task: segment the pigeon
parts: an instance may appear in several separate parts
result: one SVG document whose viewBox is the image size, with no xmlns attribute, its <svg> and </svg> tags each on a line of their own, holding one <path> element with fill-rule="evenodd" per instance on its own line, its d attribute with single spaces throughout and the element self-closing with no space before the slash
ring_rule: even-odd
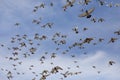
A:
<svg viewBox="0 0 120 80">
<path fill-rule="evenodd" d="M 67 7 L 70 7 L 68 6 L 73 7 L 73 3 L 74 4 L 76 0 L 72 0 L 70 1 L 68 0 L 66 5 L 63 6 L 64 11 L 66 11 Z"/>
<path fill-rule="evenodd" d="M 79 15 L 79 17 L 82 17 L 91 18 L 92 15 L 90 14 L 96 9 L 94 7 L 90 9 L 85 11 L 85 12 Z"/>
</svg>

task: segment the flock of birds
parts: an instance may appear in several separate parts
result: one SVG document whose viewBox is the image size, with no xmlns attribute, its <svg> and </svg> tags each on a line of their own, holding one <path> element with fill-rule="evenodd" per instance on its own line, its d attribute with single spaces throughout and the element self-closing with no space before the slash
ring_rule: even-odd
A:
<svg viewBox="0 0 120 80">
<path fill-rule="evenodd" d="M 35 33 L 33 37 L 31 39 L 27 34 L 21 35 L 17 34 L 11 38 L 10 42 L 12 46 L 10 46 L 10 47 L 4 44 L 0 44 L 1 46 L 0 48 L 5 48 L 10 52 L 11 56 L 7 56 L 4 58 L 10 62 L 11 61 L 15 62 L 13 63 L 15 64 L 10 64 L 13 66 L 13 70 L 5 69 L 4 67 L 0 67 L 2 72 L 3 71 L 6 72 L 6 77 L 7 75 L 8 80 L 12 80 L 15 76 L 14 76 L 13 72 L 16 72 L 17 75 L 25 75 L 25 72 L 20 72 L 17 70 L 17 66 L 21 66 L 24 63 L 22 59 L 24 58 L 25 59 L 30 58 L 38 53 L 37 51 L 41 50 L 41 45 L 45 45 L 43 43 L 48 40 L 52 41 L 51 44 L 51 45 L 55 45 L 56 47 L 54 52 L 50 53 L 47 51 L 45 51 L 43 55 L 39 58 L 40 65 L 44 64 L 47 58 L 48 58 L 47 56 L 49 53 L 49 57 L 52 59 L 56 59 L 58 55 L 57 52 L 58 50 L 58 53 L 61 49 L 60 48 L 65 45 L 66 45 L 66 48 L 63 52 L 62 50 L 62 55 L 64 55 L 68 53 L 76 47 L 78 47 L 78 49 L 84 49 L 88 46 L 85 45 L 89 45 L 91 44 L 96 45 L 103 42 L 107 41 L 107 43 L 113 43 L 120 39 L 117 37 L 112 37 L 107 40 L 104 38 L 91 37 L 81 38 L 77 41 L 74 42 L 69 45 L 67 45 L 68 39 L 67 39 L 69 35 L 63 34 L 61 33 L 63 32 L 55 32 L 52 36 L 42 35 L 38 33 Z M 74 72 L 69 71 L 72 67 L 67 66 L 67 71 L 65 72 L 60 72 L 65 70 L 63 69 L 65 68 L 60 67 L 62 66 L 54 65 L 54 62 L 51 62 L 46 66 L 51 65 L 52 65 L 52 68 L 49 70 L 46 69 L 39 73 L 37 73 L 34 71 L 31 70 L 35 67 L 32 63 L 28 69 L 32 72 L 31 73 L 35 75 L 32 80 L 37 80 L 37 77 L 40 77 L 39 80 L 46 80 L 47 78 L 48 77 L 52 75 L 60 73 L 59 74 L 63 76 L 59 79 L 63 80 L 63 79 L 68 77 L 71 76 L 82 74 L 82 71 Z M 83 18 L 81 17 L 85 17 L 95 23 L 96 22 L 101 22 L 105 21 L 104 18 L 96 18 L 92 17 L 92 13 L 95 11 L 95 7 L 93 7 L 85 11 L 82 9 L 81 11 L 83 12 L 77 17 Z M 74 7 L 76 2 L 78 1 L 78 4 L 83 5 L 89 5 L 92 1 L 93 0 L 66 0 L 66 4 L 62 6 L 63 11 L 65 11 L 66 12 L 68 8 Z M 104 6 L 105 5 L 110 7 L 119 7 L 120 5 L 119 3 L 114 4 L 112 3 L 108 3 L 103 0 L 97 0 L 98 3 L 99 1 L 100 6 Z M 48 22 L 40 26 L 42 27 L 40 28 L 48 28 L 52 29 L 54 24 L 53 22 Z M 40 5 L 34 7 L 33 11 L 34 13 L 40 9 L 41 8 L 45 8 L 45 3 L 41 3 Z M 42 18 L 40 17 L 39 19 L 35 19 L 31 22 L 34 24 L 38 24 L 37 25 L 41 24 L 41 23 Z M 75 35 L 79 34 L 79 27 L 76 27 L 76 26 L 71 29 Z M 114 65 L 116 62 L 112 60 L 111 60 L 107 62 L 110 66 Z M 120 30 L 117 30 L 112 33 L 119 36 L 120 36 Z M 86 27 L 85 27 L 81 30 L 84 32 L 90 29 Z M 18 23 L 14 23 L 16 24 L 14 25 L 19 27 L 21 23 L 17 22 Z M 69 55 L 73 58 L 77 56 L 74 54 Z M 51 2 L 50 5 L 52 7 L 54 6 L 54 2 Z M 96 66 L 94 65 L 93 64 L 92 68 L 96 69 Z M 76 65 L 76 68 L 80 69 L 79 65 Z M 97 71 L 98 74 L 102 73 L 100 72 L 102 71 Z M 73 61 L 75 64 L 79 61 Z M 84 54 L 86 55 L 87 53 L 85 52 Z"/>
<path fill-rule="evenodd" d="M 68 36 L 61 33 L 57 33 L 57 31 L 50 39 L 48 36 L 44 35 L 40 35 L 37 33 L 34 34 L 33 38 L 29 38 L 28 35 L 24 34 L 25 35 L 18 35 L 18 34 L 11 38 L 11 41 L 10 41 L 12 45 L 12 47 L 9 47 L 3 44 L 1 44 L 1 48 L 5 48 L 9 51 L 11 55 L 10 56 L 6 56 L 5 59 L 10 62 L 12 61 L 14 62 L 10 65 L 13 66 L 13 70 L 10 71 L 9 69 L 1 68 L 1 71 L 5 71 L 7 76 L 8 80 L 13 80 L 11 79 L 15 77 L 14 76 L 12 72 L 16 72 L 17 75 L 25 75 L 26 72 L 19 72 L 17 69 L 17 67 L 22 65 L 25 62 L 21 59 L 33 58 L 31 57 L 35 55 L 36 53 L 37 55 L 37 51 L 41 50 L 41 48 L 42 42 L 48 39 L 52 40 L 54 42 L 51 44 L 55 44 L 58 46 L 55 48 L 55 52 L 49 53 L 49 52 L 45 51 L 44 54 L 41 55 L 38 60 L 40 65 L 43 65 L 48 58 L 56 60 L 55 59 L 57 58 L 58 54 L 56 52 L 57 50 L 59 53 L 60 49 L 59 45 L 66 45 L 67 40 L 65 40 L 67 37 Z M 71 76 L 82 74 L 82 71 L 74 72 L 70 72 L 69 70 L 73 67 L 68 66 L 66 72 L 60 72 L 64 70 L 61 66 L 58 66 L 53 63 L 55 62 L 51 62 L 46 66 L 51 65 L 53 66 L 51 70 L 46 69 L 41 72 L 37 74 L 33 69 L 35 67 L 32 63 L 28 69 L 28 70 L 32 71 L 30 72 L 36 76 L 32 79 L 30 80 L 37 80 L 36 78 L 40 76 L 41 75 L 40 79 L 38 80 L 46 80 L 48 76 L 53 75 L 59 73 L 64 77 L 59 78 L 61 79 L 63 80 L 63 79 L 68 77 Z M 72 44 L 69 47 L 68 45 L 68 49 L 67 49 L 60 54 L 66 55 L 65 54 L 69 53 L 72 48 L 78 46 L 80 50 L 81 49 L 82 49 L 86 48 L 84 46 L 85 44 L 89 44 L 95 39 L 91 37 L 89 38 L 85 38 L 84 40 L 80 39 L 81 42 L 76 42 Z M 116 38 L 112 38 L 107 42 L 109 43 L 113 43 L 118 39 Z M 108 64 L 112 66 L 114 63 L 115 65 L 115 61 L 111 60 L 107 62 L 109 63 Z M 98 40 L 99 42 L 103 42 L 104 40 L 104 38 L 99 38 Z M 71 58 L 75 58 L 77 56 L 74 54 L 70 54 Z M 120 35 L 120 29 L 119 31 L 115 31 L 114 34 Z M 76 68 L 79 69 L 80 67 L 80 65 L 76 65 Z M 80 61 L 75 60 L 77 61 L 73 61 L 74 64 L 75 62 L 75 64 Z M 92 68 L 96 69 L 96 66 L 94 65 L 93 64 Z M 97 71 L 98 74 L 102 73 L 100 72 L 102 71 Z M 83 30 L 87 30 L 85 27 Z M 47 55 L 49 54 L 49 58 Z M 77 31 L 76 28 L 75 31 Z M 86 55 L 86 53 L 83 54 Z M 76 34 L 78 34 L 77 32 Z M 61 39 L 58 39 L 59 38 Z M 94 44 L 95 46 L 95 43 Z"/>
</svg>

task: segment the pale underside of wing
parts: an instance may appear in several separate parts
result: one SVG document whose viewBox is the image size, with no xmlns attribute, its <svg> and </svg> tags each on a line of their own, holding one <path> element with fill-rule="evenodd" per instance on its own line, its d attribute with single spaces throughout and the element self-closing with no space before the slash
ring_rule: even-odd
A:
<svg viewBox="0 0 120 80">
<path fill-rule="evenodd" d="M 90 14 L 96 9 L 94 7 L 92 8 L 89 10 L 88 9 L 88 14 Z"/>
<path fill-rule="evenodd" d="M 87 13 L 85 12 L 81 14 L 80 13 L 79 17 L 83 17 L 87 16 Z"/>
<path fill-rule="evenodd" d="M 68 3 L 62 7 L 65 8 L 71 5 Z"/>
</svg>

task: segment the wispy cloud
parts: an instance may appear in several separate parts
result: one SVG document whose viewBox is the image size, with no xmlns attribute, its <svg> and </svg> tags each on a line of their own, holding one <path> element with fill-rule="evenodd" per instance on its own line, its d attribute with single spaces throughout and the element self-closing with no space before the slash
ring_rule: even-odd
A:
<svg viewBox="0 0 120 80">
<path fill-rule="evenodd" d="M 24 59 L 22 60 L 23 62 L 21 66 L 18 66 L 17 70 L 21 72 L 25 72 L 26 74 L 24 75 L 28 76 L 26 75 L 31 75 L 32 77 L 31 71 L 29 69 L 30 65 L 34 65 L 34 67 L 32 71 L 35 71 L 36 73 L 40 73 L 44 70 L 51 70 L 53 66 L 49 64 L 52 62 L 54 62 L 54 66 L 58 65 L 59 66 L 60 66 L 65 70 L 60 72 L 64 72 L 67 71 L 67 67 L 71 67 L 70 71 L 73 72 L 81 71 L 82 72 L 81 77 L 81 78 L 85 76 L 85 75 L 89 78 L 90 76 L 94 76 L 98 75 L 101 76 L 107 79 L 113 80 L 114 77 L 117 80 L 119 77 L 118 72 L 119 74 L 118 68 L 119 70 L 120 64 L 118 63 L 116 63 L 114 67 L 114 64 L 113 66 L 109 66 L 108 61 L 109 61 L 108 58 L 108 54 L 107 56 L 106 52 L 102 51 L 97 51 L 97 52 L 92 54 L 92 55 L 87 57 L 83 59 L 79 58 L 71 58 L 60 55 L 55 58 L 57 59 L 50 59 L 49 57 L 46 59 L 44 64 L 40 64 L 40 60 L 39 62 L 38 59 L 34 58 L 35 59 Z M 8 62 L 10 61 L 7 61 L 1 57 L 2 61 L 3 59 L 2 63 L 9 65 L 12 64 Z M 74 62 L 72 61 L 76 61 L 77 59 L 78 63 L 75 64 L 78 65 L 81 67 L 78 69 L 77 70 Z M 96 69 L 93 69 L 92 66 L 96 66 Z M 97 72 L 97 71 L 101 71 L 101 72 L 99 75 Z M 6 66 L 4 66 L 4 68 L 9 68 Z M 113 75 L 111 76 L 108 75 Z"/>
</svg>

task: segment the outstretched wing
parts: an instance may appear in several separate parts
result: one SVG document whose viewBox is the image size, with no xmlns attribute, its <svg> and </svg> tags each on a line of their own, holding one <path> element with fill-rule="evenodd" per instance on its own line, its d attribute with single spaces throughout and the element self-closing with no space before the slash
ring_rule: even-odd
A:
<svg viewBox="0 0 120 80">
<path fill-rule="evenodd" d="M 96 9 L 94 7 L 88 10 L 88 14 L 90 14 Z"/>
<path fill-rule="evenodd" d="M 87 16 L 87 13 L 85 12 L 81 14 L 80 13 L 79 17 L 83 17 Z"/>
<path fill-rule="evenodd" d="M 71 5 L 68 3 L 67 4 L 62 7 L 64 8 L 66 8 Z"/>
<path fill-rule="evenodd" d="M 88 12 L 85 12 L 79 15 L 79 17 L 85 17 L 89 15 L 93 12 L 95 8 L 94 7 L 90 9 L 89 8 Z"/>
</svg>

